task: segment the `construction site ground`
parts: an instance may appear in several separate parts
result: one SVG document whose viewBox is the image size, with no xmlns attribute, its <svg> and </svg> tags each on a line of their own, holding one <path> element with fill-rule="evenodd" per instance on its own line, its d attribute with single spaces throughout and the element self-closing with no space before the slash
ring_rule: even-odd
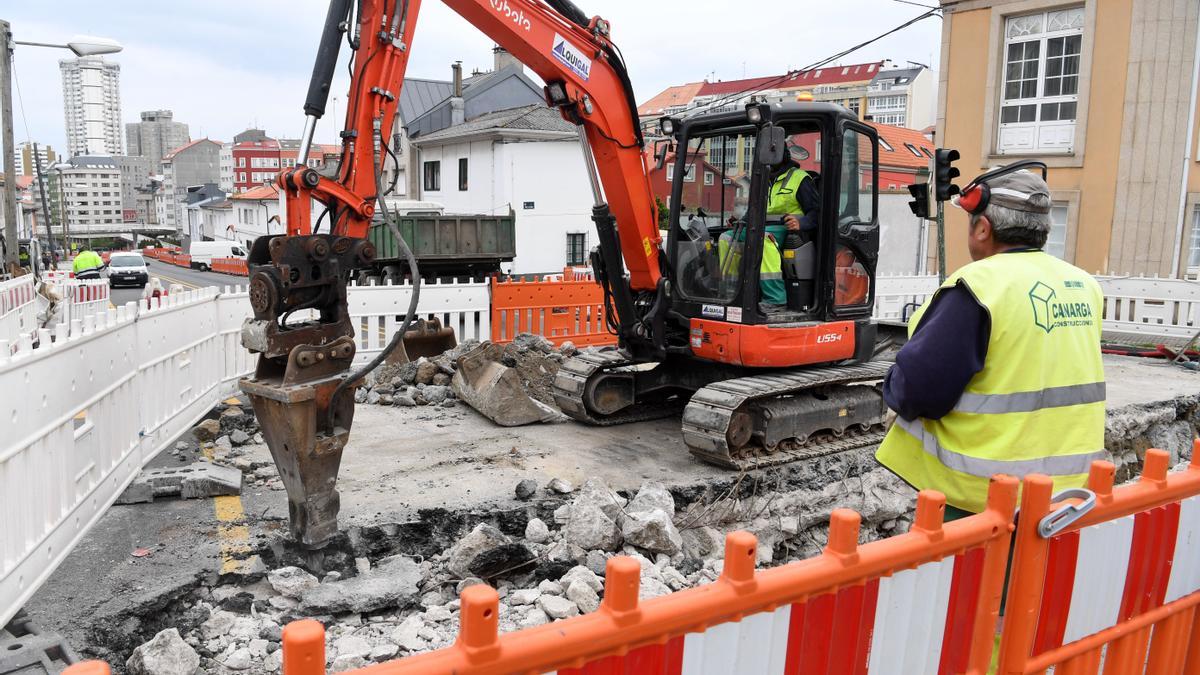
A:
<svg viewBox="0 0 1200 675">
<path fill-rule="evenodd" d="M 546 488 L 553 478 L 576 485 L 597 477 L 619 492 L 632 493 L 647 480 L 661 481 L 675 496 L 676 506 L 713 499 L 734 486 L 757 481 L 816 489 L 872 469 L 870 450 L 859 451 L 849 466 L 833 457 L 743 476 L 694 460 L 680 438 L 678 417 L 611 427 L 591 427 L 572 422 L 503 429 L 460 403 L 455 406 L 390 407 L 360 404 L 338 478 L 341 501 L 340 526 L 354 538 L 413 538 L 409 551 L 431 554 L 448 546 L 477 522 L 512 516 L 522 523 L 535 515 L 550 521 L 552 511 L 569 498 Z M 112 507 L 25 607 L 42 629 L 59 633 L 79 650 L 123 654 L 180 618 L 172 614 L 174 601 L 197 587 L 240 576 L 252 584 L 266 570 L 289 564 L 282 535 L 287 529 L 286 494 L 276 481 L 246 481 L 240 496 L 188 500 L 170 499 Z M 1197 427 L 1200 374 L 1159 360 L 1106 356 L 1110 448 L 1119 464 L 1133 462 L 1147 446 L 1165 446 L 1178 456 L 1187 452 Z M 158 456 L 150 466 L 182 466 L 212 455 L 189 434 L 172 450 Z M 245 445 L 241 456 L 270 476 L 270 457 L 265 445 Z M 539 489 L 531 499 L 519 500 L 514 491 L 520 480 L 535 480 Z"/>
</svg>

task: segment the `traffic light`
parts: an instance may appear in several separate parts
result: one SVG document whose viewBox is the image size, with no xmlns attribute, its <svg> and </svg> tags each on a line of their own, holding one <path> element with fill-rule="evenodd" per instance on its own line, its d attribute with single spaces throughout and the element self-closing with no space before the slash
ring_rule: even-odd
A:
<svg viewBox="0 0 1200 675">
<path fill-rule="evenodd" d="M 929 206 L 929 183 L 915 183 L 908 186 L 908 190 L 914 199 L 908 203 L 910 209 L 916 217 L 923 219 L 929 219 L 930 215 Z"/>
<path fill-rule="evenodd" d="M 959 186 L 953 184 L 953 180 L 961 175 L 959 170 L 951 165 L 961 157 L 957 150 L 940 148 L 935 151 L 934 166 L 934 180 L 936 200 L 940 202 L 947 201 L 960 192 Z"/>
</svg>

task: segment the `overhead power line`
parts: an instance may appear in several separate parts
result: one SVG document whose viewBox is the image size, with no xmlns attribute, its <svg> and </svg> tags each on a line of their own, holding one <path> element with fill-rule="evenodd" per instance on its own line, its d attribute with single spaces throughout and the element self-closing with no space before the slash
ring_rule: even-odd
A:
<svg viewBox="0 0 1200 675">
<path fill-rule="evenodd" d="M 780 83 L 792 78 L 796 75 L 819 68 L 889 36 L 925 19 L 939 14 L 941 8 L 932 8 L 926 12 L 900 24 L 893 28 L 870 39 L 860 43 L 799 69 L 789 71 L 764 83 L 746 88 L 706 104 L 697 111 L 719 107 L 728 101 L 737 99 L 746 95 L 768 90 Z"/>
</svg>

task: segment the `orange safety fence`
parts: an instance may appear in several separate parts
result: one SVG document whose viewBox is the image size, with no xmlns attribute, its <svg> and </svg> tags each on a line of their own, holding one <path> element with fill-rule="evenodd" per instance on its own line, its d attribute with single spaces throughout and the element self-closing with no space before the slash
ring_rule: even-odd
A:
<svg viewBox="0 0 1200 675">
<path fill-rule="evenodd" d="M 1115 466 L 1107 462 L 1094 462 L 1087 485 L 1092 494 L 1052 504 L 1052 482 L 1042 475 L 1026 478 L 1015 548 L 998 672 L 1004 674 L 1043 673 L 1051 667 L 1060 675 L 1154 673 L 1200 673 L 1200 508 L 1200 443 L 1195 443 L 1188 469 L 1168 475 L 1169 455 L 1162 450 L 1147 450 L 1142 477 L 1135 483 L 1114 489 Z M 1057 518 L 1068 519 L 1079 510 L 1083 514 L 1057 531 L 1044 529 Z"/>
<path fill-rule="evenodd" d="M 191 268 L 191 256 L 187 254 L 183 254 L 177 253 L 177 254 L 170 256 L 168 262 L 174 265 L 186 268 Z"/>
<path fill-rule="evenodd" d="M 1014 477 L 996 477 L 990 487 L 987 511 L 968 518 L 943 524 L 945 499 L 939 492 L 920 492 L 913 526 L 908 533 L 859 546 L 860 515 L 846 508 L 833 511 L 827 545 L 821 556 L 756 573 L 756 537 L 743 531 L 728 534 L 721 577 L 713 583 L 643 602 L 638 599 L 641 566 L 635 559 L 621 556 L 608 561 L 602 607 L 591 614 L 498 636 L 498 593 L 488 585 L 467 587 L 461 595 L 461 629 L 454 646 L 357 671 L 374 675 L 520 673 L 556 672 L 562 675 L 601 673 L 671 674 L 694 673 L 824 673 L 852 675 L 869 672 L 938 673 L 985 672 L 991 655 L 1018 486 Z M 325 673 L 324 630 L 319 622 L 305 619 L 288 625 L 283 632 L 283 674 L 314 675 Z"/>
<path fill-rule="evenodd" d="M 606 328 L 602 289 L 591 276 L 568 268 L 560 275 L 533 281 L 492 279 L 491 288 L 491 340 L 497 343 L 507 343 L 523 332 L 538 334 L 557 344 L 569 340 L 579 347 L 617 344 L 617 339 Z"/>
<path fill-rule="evenodd" d="M 246 260 L 241 258 L 225 258 L 213 257 L 211 263 L 211 267 L 212 271 L 239 276 L 248 276 L 248 265 Z"/>
</svg>

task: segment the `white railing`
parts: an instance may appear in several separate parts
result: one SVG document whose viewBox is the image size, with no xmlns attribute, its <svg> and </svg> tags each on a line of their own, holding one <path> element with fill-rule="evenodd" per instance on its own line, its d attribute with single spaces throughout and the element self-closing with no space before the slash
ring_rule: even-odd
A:
<svg viewBox="0 0 1200 675">
<path fill-rule="evenodd" d="M 8 340 L 0 340 L 0 416 L 5 422 L 4 440 L 0 444 L 0 510 L 5 521 L 0 546 L 0 626 L 20 608 L 147 462 L 205 414 L 219 399 L 235 391 L 237 378 L 249 370 L 250 358 L 235 342 L 247 302 L 244 293 L 220 294 L 215 287 L 165 297 L 151 309 L 131 304 L 58 325 L 53 332 L 42 328 L 37 349 L 25 344 L 11 356 Z"/>
<path fill-rule="evenodd" d="M 39 306 L 34 277 L 30 274 L 6 281 L 0 282 L 0 339 L 9 339 L 11 349 L 15 349 L 22 339 L 30 339 L 37 326 L 37 318 Z"/>
<path fill-rule="evenodd" d="M 411 285 L 407 284 L 397 286 L 353 285 L 348 288 L 349 313 L 356 330 L 357 349 L 355 362 L 360 365 L 377 355 L 394 335 L 401 325 L 411 297 Z M 458 283 L 422 282 L 417 314 L 422 318 L 438 318 L 443 326 L 453 328 L 458 341 L 469 339 L 484 340 L 490 339 L 490 293 L 488 281 Z"/>
<path fill-rule="evenodd" d="M 919 276 L 877 276 L 877 281 L 873 314 L 875 319 L 890 322 L 905 322 L 911 317 L 913 312 L 925 302 L 939 286 L 937 275 L 923 275 Z"/>
</svg>

